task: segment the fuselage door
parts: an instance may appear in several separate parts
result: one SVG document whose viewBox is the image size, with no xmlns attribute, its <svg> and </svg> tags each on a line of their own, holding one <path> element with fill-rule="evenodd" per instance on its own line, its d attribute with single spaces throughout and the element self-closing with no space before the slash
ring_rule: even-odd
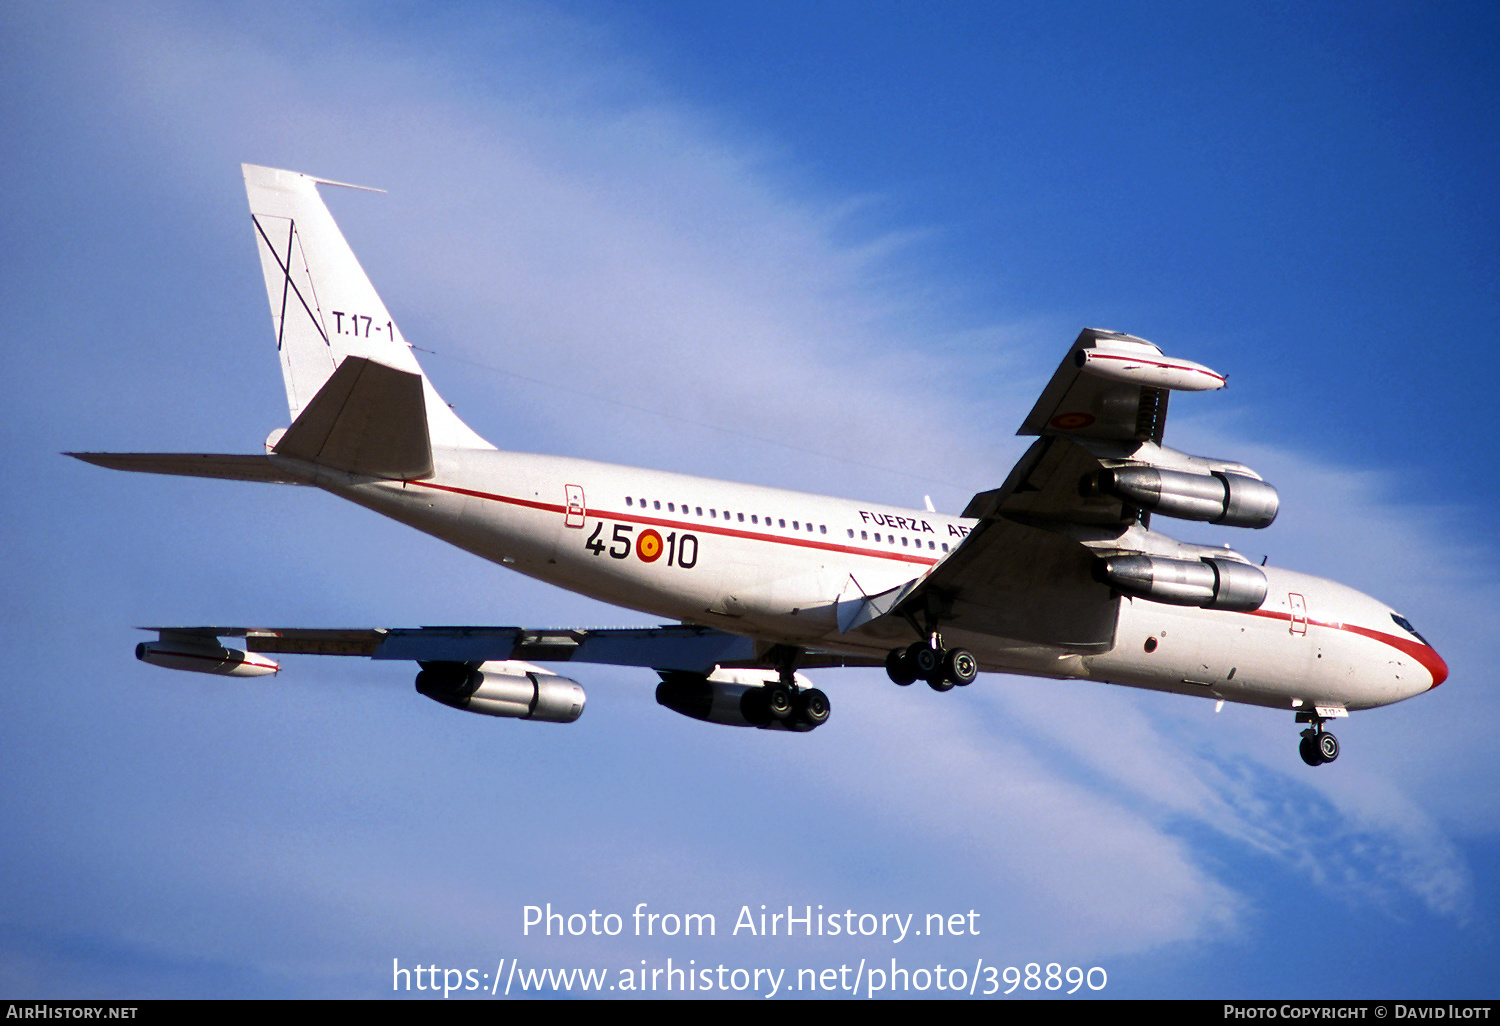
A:
<svg viewBox="0 0 1500 1026">
<path fill-rule="evenodd" d="M 581 528 L 585 526 L 586 508 L 583 488 L 577 485 L 567 484 L 565 488 L 566 507 L 565 514 L 565 526 L 569 528 Z"/>
<path fill-rule="evenodd" d="M 1289 593 L 1288 600 L 1290 615 L 1290 633 L 1306 635 L 1307 631 L 1307 615 L 1304 596 L 1297 593 Z"/>
</svg>

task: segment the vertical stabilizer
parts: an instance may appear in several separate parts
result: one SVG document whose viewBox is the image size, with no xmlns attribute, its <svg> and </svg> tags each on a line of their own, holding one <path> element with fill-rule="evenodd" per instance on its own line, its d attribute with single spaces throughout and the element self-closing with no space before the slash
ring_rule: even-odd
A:
<svg viewBox="0 0 1500 1026">
<path fill-rule="evenodd" d="M 295 422 L 347 357 L 355 356 L 420 377 L 432 445 L 448 447 L 493 448 L 464 424 L 437 395 L 318 193 L 317 184 L 344 184 L 293 172 L 242 164 L 258 251 L 264 274 L 291 417 Z"/>
</svg>

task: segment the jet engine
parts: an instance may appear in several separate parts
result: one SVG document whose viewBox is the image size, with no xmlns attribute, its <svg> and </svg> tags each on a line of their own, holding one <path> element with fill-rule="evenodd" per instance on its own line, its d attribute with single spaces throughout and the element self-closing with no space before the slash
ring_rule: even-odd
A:
<svg viewBox="0 0 1500 1026">
<path fill-rule="evenodd" d="M 474 666 L 466 663 L 426 662 L 414 681 L 418 693 L 451 707 L 492 716 L 529 719 L 561 723 L 575 722 L 582 714 L 586 699 L 584 689 L 575 681 L 550 674 L 538 667 L 519 661 L 493 661 Z"/>
<path fill-rule="evenodd" d="M 828 699 L 821 691 L 809 687 L 809 681 L 800 674 L 794 674 L 799 686 L 783 716 L 773 711 L 773 692 L 780 686 L 775 671 L 716 669 L 713 674 L 672 671 L 658 671 L 662 679 L 656 690 L 656 699 L 659 704 L 691 718 L 725 725 L 806 732 L 814 729 L 828 718 Z"/>
<path fill-rule="evenodd" d="M 1143 555 L 1121 555 L 1099 559 L 1094 566 L 1094 578 L 1127 594 L 1169 604 L 1237 611 L 1255 611 L 1264 603 L 1268 589 L 1267 577 L 1258 567 L 1235 560 L 1211 557 L 1195 561 Z"/>
<path fill-rule="evenodd" d="M 1103 469 L 1089 481 L 1100 492 L 1146 510 L 1177 518 L 1240 527 L 1262 528 L 1270 525 L 1278 513 L 1279 497 L 1275 488 L 1263 481 L 1235 473 L 1217 471 L 1207 474 L 1186 473 L 1147 466 L 1123 466 Z"/>
</svg>

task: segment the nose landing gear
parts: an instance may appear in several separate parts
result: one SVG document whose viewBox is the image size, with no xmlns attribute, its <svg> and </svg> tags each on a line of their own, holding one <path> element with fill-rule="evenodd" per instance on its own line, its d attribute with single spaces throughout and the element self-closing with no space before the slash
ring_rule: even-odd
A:
<svg viewBox="0 0 1500 1026">
<path fill-rule="evenodd" d="M 1322 729 L 1327 718 L 1308 713 L 1297 713 L 1297 721 L 1312 724 L 1301 732 L 1302 739 L 1299 745 L 1299 753 L 1303 761 L 1310 766 L 1316 766 L 1336 760 L 1340 750 L 1338 738 Z"/>
</svg>

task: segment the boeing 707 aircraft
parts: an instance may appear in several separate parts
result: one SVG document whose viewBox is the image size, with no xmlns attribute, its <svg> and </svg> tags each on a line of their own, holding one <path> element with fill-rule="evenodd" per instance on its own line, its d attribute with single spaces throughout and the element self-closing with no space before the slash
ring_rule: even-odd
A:
<svg viewBox="0 0 1500 1026">
<path fill-rule="evenodd" d="M 439 397 L 320 197 L 318 186 L 343 183 L 246 164 L 243 171 L 291 417 L 256 454 L 71 453 L 81 460 L 114 469 L 319 487 L 516 571 L 671 623 L 643 629 L 542 629 L 506 626 L 331 629 L 240 627 L 158 627 L 136 656 L 159 666 L 240 677 L 277 673 L 276 654 L 333 654 L 416 661 L 416 691 L 449 706 L 492 716 L 572 723 L 585 707 L 583 686 L 535 664 L 571 662 L 646 667 L 658 672 L 657 702 L 677 712 L 717 724 L 808 732 L 828 721 L 830 702 L 800 671 L 825 667 L 882 665 L 897 686 L 922 681 L 939 691 L 970 685 L 981 671 L 1085 679 L 1286 710 L 1302 725 L 1300 755 L 1311 766 L 1335 760 L 1340 748 L 1326 721 L 1414 696 L 1444 682 L 1447 666 L 1407 620 L 1383 603 L 1332 581 L 1252 563 L 1234 551 L 1180 542 L 1151 526 L 1161 516 L 1252 529 L 1268 526 L 1279 512 L 1277 491 L 1242 464 L 1184 454 L 1162 444 L 1170 392 L 1218 390 L 1225 377 L 1126 333 L 1082 330 L 1018 432 L 1037 439 L 1000 487 L 977 494 L 958 516 L 570 459 L 499 451 L 470 429 Z"/>
</svg>

